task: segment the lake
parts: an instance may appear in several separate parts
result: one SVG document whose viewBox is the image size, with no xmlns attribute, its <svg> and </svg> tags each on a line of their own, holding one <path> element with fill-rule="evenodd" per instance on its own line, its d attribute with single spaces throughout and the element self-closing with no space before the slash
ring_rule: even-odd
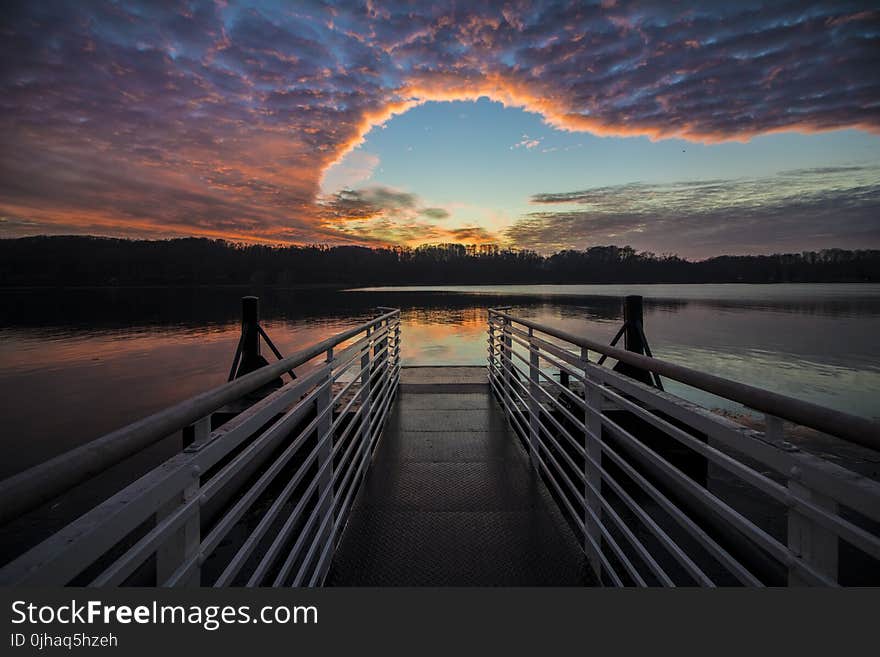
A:
<svg viewBox="0 0 880 657">
<path fill-rule="evenodd" d="M 645 332 L 657 357 L 867 417 L 880 416 L 880 285 L 622 285 L 496 286 L 368 288 L 350 291 L 219 288 L 12 290 L 0 291 L 0 394 L 3 398 L 4 458 L 0 464 L 1 478 L 225 381 L 239 334 L 239 298 L 247 293 L 260 296 L 264 328 L 285 354 L 367 319 L 380 304 L 402 308 L 402 360 L 405 365 L 486 363 L 486 308 L 499 305 L 512 305 L 512 312 L 598 341 L 609 342 L 621 324 L 621 296 L 632 293 L 645 295 Z M 694 399 L 709 406 L 724 405 L 714 399 Z M 690 397 L 695 393 L 678 389 L 673 382 L 668 388 Z"/>
</svg>

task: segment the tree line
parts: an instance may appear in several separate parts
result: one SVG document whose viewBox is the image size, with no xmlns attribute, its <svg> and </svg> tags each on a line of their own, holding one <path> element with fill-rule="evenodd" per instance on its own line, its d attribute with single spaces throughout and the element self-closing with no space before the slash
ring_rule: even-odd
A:
<svg viewBox="0 0 880 657">
<path fill-rule="evenodd" d="M 612 283 L 703 283 L 880 282 L 880 250 L 846 250 L 838 249 L 770 255 L 721 256 L 691 261 L 677 256 L 639 252 L 628 246 L 596 246 L 583 250 L 565 250 L 545 257 L 533 251 L 488 247 L 476 248 L 458 244 L 438 244 L 409 248 L 371 248 L 355 246 L 284 246 L 248 245 L 202 238 L 138 240 L 82 236 L 45 236 L 0 240 L 0 286 L 271 285 L 282 286 L 399 284 Z"/>
</svg>

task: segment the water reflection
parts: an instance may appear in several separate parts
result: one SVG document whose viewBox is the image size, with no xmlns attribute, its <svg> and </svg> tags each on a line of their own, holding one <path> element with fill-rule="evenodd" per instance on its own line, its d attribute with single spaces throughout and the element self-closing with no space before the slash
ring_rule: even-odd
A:
<svg viewBox="0 0 880 657">
<path fill-rule="evenodd" d="M 608 343 L 621 322 L 620 296 L 629 292 L 646 294 L 646 329 L 656 356 L 866 416 L 877 416 L 880 389 L 880 285 L 748 286 L 551 286 L 448 288 L 329 291 L 251 290 L 238 288 L 30 291 L 0 292 L 0 394 L 4 395 L 5 457 L 0 468 L 2 477 L 224 381 L 238 338 L 239 298 L 251 292 L 260 296 L 264 326 L 283 353 L 290 353 L 372 316 L 377 305 L 396 306 L 402 310 L 402 358 L 405 364 L 485 364 L 487 308 L 510 304 L 513 313 Z"/>
<path fill-rule="evenodd" d="M 472 307 L 445 310 L 438 308 L 408 308 L 401 311 L 401 357 L 404 364 L 412 365 L 441 364 L 485 364 L 487 348 L 486 337 L 487 312 L 482 308 Z"/>
</svg>

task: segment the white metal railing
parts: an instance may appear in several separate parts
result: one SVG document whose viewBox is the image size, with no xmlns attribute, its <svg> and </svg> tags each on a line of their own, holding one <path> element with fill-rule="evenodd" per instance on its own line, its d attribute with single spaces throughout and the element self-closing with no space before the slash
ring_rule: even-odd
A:
<svg viewBox="0 0 880 657">
<path fill-rule="evenodd" d="M 353 500 L 368 467 L 398 387 L 400 368 L 400 310 L 381 308 L 378 317 L 220 387 L 146 418 L 50 462 L 65 485 L 82 479 L 81 468 L 94 471 L 191 424 L 195 437 L 189 446 L 0 569 L 0 586 L 85 584 L 107 586 L 141 583 L 164 585 L 321 585 Z M 0 484 L 4 500 L 17 493 L 19 509 L 31 508 L 46 497 L 39 484 L 51 482 L 51 467 L 38 466 Z M 283 373 L 297 368 L 296 378 L 268 394 L 212 431 L 211 416 L 229 403 L 257 391 Z"/>
<path fill-rule="evenodd" d="M 589 564 L 605 584 L 630 585 L 838 585 L 843 544 L 848 558 L 876 571 L 880 563 L 880 483 L 801 450 L 784 440 L 784 421 L 799 424 L 875 449 L 880 445 L 880 424 L 652 358 L 611 347 L 509 314 L 505 309 L 490 309 L 488 320 L 488 370 L 490 382 L 513 427 L 528 448 L 531 462 L 581 535 Z M 766 431 L 758 432 L 676 396 L 617 373 L 589 359 L 592 351 L 728 399 L 764 414 Z"/>
</svg>

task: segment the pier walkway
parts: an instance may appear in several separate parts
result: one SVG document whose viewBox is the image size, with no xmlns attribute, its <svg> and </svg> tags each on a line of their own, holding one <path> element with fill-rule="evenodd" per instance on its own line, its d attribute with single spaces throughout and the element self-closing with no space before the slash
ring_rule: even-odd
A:
<svg viewBox="0 0 880 657">
<path fill-rule="evenodd" d="M 416 367 L 402 369 L 398 397 L 360 494 L 343 533 L 327 579 L 327 585 L 409 586 L 584 585 L 592 582 L 584 552 L 528 458 L 491 393 L 485 367 Z"/>
<path fill-rule="evenodd" d="M 657 586 L 880 585 L 880 481 L 831 453 L 859 449 L 872 464 L 880 452 L 880 423 L 653 357 L 643 327 L 640 297 L 625 300 L 623 326 L 609 345 L 513 314 L 508 308 L 487 308 L 487 358 L 483 367 L 401 367 L 406 335 L 398 308 L 379 308 L 369 320 L 283 357 L 260 326 L 256 297 L 243 299 L 242 333 L 228 382 L 119 429 L 0 482 L 0 521 L 6 528 L 37 519 L 62 496 L 161 442 L 173 442 L 177 451 L 119 489 L 101 490 L 100 502 L 36 544 L 22 540 L 13 559 L 0 568 L 0 586 L 89 585 L 93 586 L 550 585 Z M 259 351 L 264 342 L 279 360 L 270 363 Z M 810 439 L 829 448 L 809 449 Z"/>
</svg>

